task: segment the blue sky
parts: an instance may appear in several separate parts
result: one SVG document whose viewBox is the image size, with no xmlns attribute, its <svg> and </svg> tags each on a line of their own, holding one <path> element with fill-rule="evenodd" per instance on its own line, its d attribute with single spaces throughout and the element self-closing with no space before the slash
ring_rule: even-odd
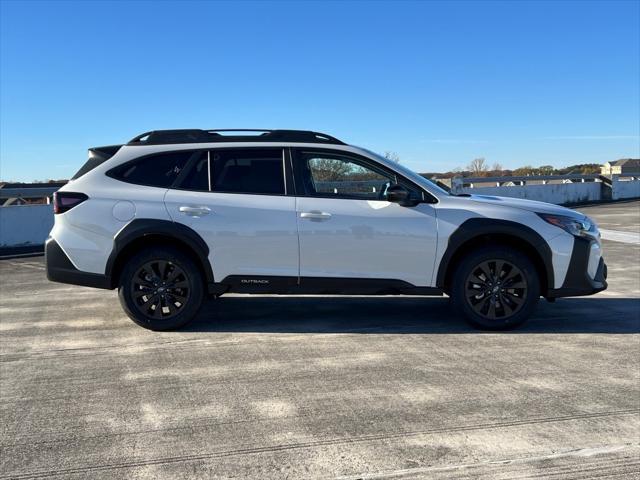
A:
<svg viewBox="0 0 640 480">
<path fill-rule="evenodd" d="M 19 2 L 1 1 L 0 88 L 0 179 L 25 180 L 70 177 L 85 160 L 87 147 L 125 142 L 143 131 L 164 128 L 296 128 L 322 131 L 376 151 L 396 151 L 404 164 L 418 171 L 447 171 L 480 156 L 512 168 L 526 164 L 562 166 L 640 155 L 640 2 L 303 2 Z"/>
</svg>

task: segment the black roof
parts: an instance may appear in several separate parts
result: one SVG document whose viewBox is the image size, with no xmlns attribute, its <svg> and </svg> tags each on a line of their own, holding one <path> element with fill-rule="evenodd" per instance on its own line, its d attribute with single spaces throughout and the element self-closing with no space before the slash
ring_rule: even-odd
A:
<svg viewBox="0 0 640 480">
<path fill-rule="evenodd" d="M 284 142 L 307 143 L 319 143 L 345 145 L 343 142 L 329 135 L 319 132 L 299 130 L 273 130 L 251 129 L 224 129 L 212 130 L 190 129 L 179 129 L 177 130 L 156 130 L 144 133 L 131 140 L 127 145 L 150 145 L 196 143 L 239 142 Z"/>
<path fill-rule="evenodd" d="M 628 167 L 635 168 L 640 168 L 640 159 L 638 159 L 626 158 L 608 162 L 610 165 L 615 166 L 622 166 L 624 165 Z"/>
</svg>

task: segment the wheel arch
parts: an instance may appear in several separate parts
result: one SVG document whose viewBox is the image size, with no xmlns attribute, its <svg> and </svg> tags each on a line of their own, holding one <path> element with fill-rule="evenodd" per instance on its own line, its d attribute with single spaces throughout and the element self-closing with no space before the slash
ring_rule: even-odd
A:
<svg viewBox="0 0 640 480">
<path fill-rule="evenodd" d="M 436 286 L 449 293 L 453 273 L 459 261 L 469 252 L 476 248 L 483 246 L 505 245 L 523 252 L 532 260 L 540 278 L 540 294 L 545 295 L 548 290 L 554 287 L 554 275 L 551 249 L 547 243 L 539 234 L 529 227 L 513 221 L 479 218 L 474 218 L 466 221 L 450 236 L 448 244 L 439 266 L 436 279 Z"/>
<path fill-rule="evenodd" d="M 120 231 L 114 239 L 114 246 L 107 262 L 105 274 L 110 278 L 112 288 L 116 288 L 119 283 L 120 276 L 127 259 L 142 249 L 151 247 L 168 245 L 181 250 L 191 257 L 199 268 L 206 284 L 211 285 L 214 281 L 213 272 L 208 258 L 209 249 L 206 243 L 199 234 L 189 227 L 181 224 L 166 220 L 146 219 L 136 219 L 131 222 Z"/>
</svg>

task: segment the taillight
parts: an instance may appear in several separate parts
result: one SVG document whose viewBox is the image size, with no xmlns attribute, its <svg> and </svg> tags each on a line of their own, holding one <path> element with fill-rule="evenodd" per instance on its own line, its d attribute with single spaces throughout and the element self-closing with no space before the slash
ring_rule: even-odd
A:
<svg viewBox="0 0 640 480">
<path fill-rule="evenodd" d="M 63 213 L 69 210 L 78 205 L 84 201 L 88 199 L 88 196 L 82 193 L 66 192 L 54 192 L 53 196 L 54 214 L 58 214 Z"/>
</svg>

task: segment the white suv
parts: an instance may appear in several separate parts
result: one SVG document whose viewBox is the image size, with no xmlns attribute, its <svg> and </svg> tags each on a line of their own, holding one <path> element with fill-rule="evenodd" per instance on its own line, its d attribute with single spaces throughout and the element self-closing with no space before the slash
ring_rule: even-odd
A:
<svg viewBox="0 0 640 480">
<path fill-rule="evenodd" d="M 49 280 L 108 289 L 118 288 L 121 305 L 134 322 L 148 329 L 161 330 L 177 328 L 195 317 L 206 294 L 242 293 L 384 295 L 450 295 L 452 305 L 476 327 L 503 330 L 520 324 L 532 313 L 540 296 L 547 298 L 593 294 L 606 288 L 606 274 L 597 225 L 582 214 L 551 204 L 509 198 L 451 194 L 421 176 L 366 149 L 348 145 L 328 135 L 309 131 L 279 130 L 166 130 L 144 133 L 125 145 L 92 148 L 88 162 L 54 197 L 55 225 L 46 244 L 47 273 Z"/>
</svg>

